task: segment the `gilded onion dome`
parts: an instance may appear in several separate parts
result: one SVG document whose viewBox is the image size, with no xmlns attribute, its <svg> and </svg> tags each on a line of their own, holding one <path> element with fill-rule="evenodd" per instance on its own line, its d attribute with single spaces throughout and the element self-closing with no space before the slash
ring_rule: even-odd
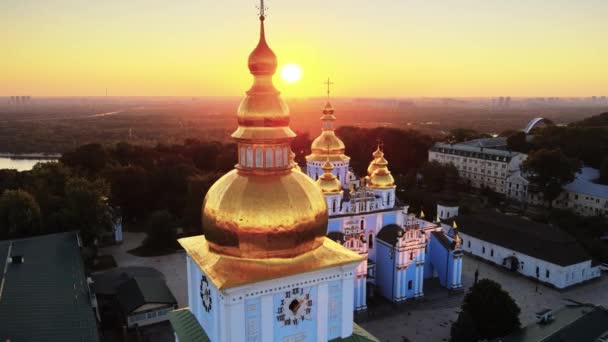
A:
<svg viewBox="0 0 608 342">
<path fill-rule="evenodd" d="M 324 172 L 315 183 L 321 188 L 322 192 L 327 194 L 332 193 L 338 193 L 342 192 L 342 188 L 340 182 L 333 173 L 334 166 L 328 158 L 324 164 L 323 164 L 322 168 Z"/>
<path fill-rule="evenodd" d="M 379 144 L 377 148 L 372 154 L 373 158 L 369 165 L 367 169 L 368 176 L 371 176 L 374 171 L 377 167 L 376 165 L 376 161 L 380 158 L 384 156 L 384 154 L 380 148 L 380 146 Z"/>
<path fill-rule="evenodd" d="M 323 114 L 320 118 L 322 122 L 322 130 L 320 135 L 314 139 L 311 145 L 311 154 L 305 158 L 309 161 L 323 161 L 328 158 L 332 161 L 347 161 L 351 159 L 343 153 L 345 153 L 345 145 L 341 139 L 335 135 L 334 124 L 336 118 L 334 114 L 334 109 L 328 99 L 323 109 Z"/>
<path fill-rule="evenodd" d="M 259 43 L 249 57 L 248 66 L 254 78 L 253 84 L 237 111 L 238 127 L 232 136 L 238 143 L 238 163 L 235 169 L 223 176 L 209 189 L 203 204 L 202 221 L 205 238 L 212 252 L 229 256 L 258 259 L 294 257 L 315 249 L 323 244 L 328 218 L 324 196 L 317 186 L 307 175 L 295 171 L 289 155 L 291 141 L 295 135 L 289 127 L 289 110 L 271 81 L 276 70 L 277 59 L 265 40 L 264 19 L 263 14 L 260 18 L 260 34 Z"/>
<path fill-rule="evenodd" d="M 391 188 L 395 187 L 394 179 L 387 167 L 388 163 L 386 159 L 382 156 L 375 160 L 375 164 L 376 168 L 373 172 L 371 176 L 369 176 L 369 188 Z"/>
</svg>

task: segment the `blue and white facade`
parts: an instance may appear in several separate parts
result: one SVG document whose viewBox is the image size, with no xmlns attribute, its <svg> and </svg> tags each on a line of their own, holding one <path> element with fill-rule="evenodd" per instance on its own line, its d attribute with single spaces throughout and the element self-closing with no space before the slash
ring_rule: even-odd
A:
<svg viewBox="0 0 608 342">
<path fill-rule="evenodd" d="M 352 336 L 353 331 L 353 309 L 355 265 L 340 266 L 266 281 L 224 290 L 218 290 L 188 253 L 187 259 L 188 293 L 188 306 L 211 341 L 300 341 L 305 342 L 324 341 Z M 300 307 L 295 310 L 292 306 L 295 300 Z M 230 324 L 230 322 L 244 322 L 244 324 Z"/>
<path fill-rule="evenodd" d="M 365 257 L 364 261 L 356 268 L 354 280 L 354 310 L 359 311 L 367 309 L 367 297 L 378 294 L 394 302 L 422 297 L 424 293 L 424 279 L 438 278 L 442 286 L 448 289 L 461 289 L 462 253 L 458 240 L 444 234 L 440 224 L 426 221 L 423 214 L 419 217 L 408 213 L 409 206 L 400 204 L 396 196 L 396 188 L 387 167 L 383 152 L 379 148 L 374 154 L 368 170 L 368 176 L 359 181 L 352 171 L 348 171 L 347 183 L 342 182 L 343 191 L 324 191 L 329 213 L 328 237 Z M 323 174 L 321 160 L 345 161 L 347 169 L 349 157 L 336 157 L 344 152 L 328 151 L 324 156 L 322 151 L 313 147 L 313 153 L 307 157 L 307 174 L 315 180 Z M 322 134 L 316 141 L 328 133 L 325 124 Z M 449 213 L 454 214 L 454 209 Z"/>
</svg>

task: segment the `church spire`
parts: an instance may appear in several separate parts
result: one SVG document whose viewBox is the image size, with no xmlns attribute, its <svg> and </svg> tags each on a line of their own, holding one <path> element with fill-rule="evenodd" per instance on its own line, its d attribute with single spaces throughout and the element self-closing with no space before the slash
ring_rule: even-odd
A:
<svg viewBox="0 0 608 342">
<path fill-rule="evenodd" d="M 259 40 L 257 45 L 248 57 L 248 67 L 253 77 L 253 85 L 246 93 L 246 97 L 240 104 L 237 115 L 238 123 L 238 128 L 232 135 L 239 144 L 239 161 L 238 168 L 243 171 L 254 170 L 266 173 L 274 173 L 278 170 L 284 170 L 291 169 L 288 153 L 288 147 L 291 140 L 296 136 L 289 126 L 289 109 L 280 96 L 280 92 L 275 88 L 272 78 L 276 71 L 278 63 L 276 55 L 269 46 L 266 39 L 265 22 L 265 12 L 264 1 L 261 0 L 259 11 L 259 19 L 260 23 Z"/>
</svg>

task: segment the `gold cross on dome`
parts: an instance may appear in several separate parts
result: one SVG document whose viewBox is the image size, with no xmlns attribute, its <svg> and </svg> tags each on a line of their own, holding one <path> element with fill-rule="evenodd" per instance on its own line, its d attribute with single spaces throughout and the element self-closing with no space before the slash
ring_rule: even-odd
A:
<svg viewBox="0 0 608 342">
<path fill-rule="evenodd" d="M 334 84 L 334 83 L 330 81 L 330 78 L 328 78 L 326 82 L 322 83 L 325 84 L 327 87 L 327 97 L 329 100 L 330 92 L 330 86 Z"/>
<path fill-rule="evenodd" d="M 265 16 L 265 12 L 267 9 L 264 4 L 264 0 L 260 0 L 260 6 L 258 7 L 259 13 L 260 18 L 264 18 Z"/>
</svg>

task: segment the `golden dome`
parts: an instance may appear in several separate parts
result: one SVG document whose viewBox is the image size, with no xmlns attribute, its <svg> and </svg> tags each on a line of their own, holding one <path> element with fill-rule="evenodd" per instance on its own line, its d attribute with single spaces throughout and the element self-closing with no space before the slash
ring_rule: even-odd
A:
<svg viewBox="0 0 608 342">
<path fill-rule="evenodd" d="M 289 127 L 289 109 L 280 96 L 280 92 L 273 86 L 272 79 L 277 67 L 277 58 L 266 42 L 264 26 L 264 17 L 260 16 L 260 36 L 258 44 L 249 56 L 248 65 L 250 72 L 254 77 L 254 82 L 251 88 L 246 92 L 247 96 L 241 103 L 237 112 L 237 116 L 239 127 L 232 135 L 233 138 L 242 139 L 289 139 L 297 136 Z"/>
<path fill-rule="evenodd" d="M 379 158 L 384 156 L 384 154 L 381 150 L 379 145 L 376 150 L 372 153 L 373 158 L 368 167 L 367 170 L 368 175 L 371 176 L 374 171 L 376 170 L 377 166 L 376 167 L 376 162 Z"/>
<path fill-rule="evenodd" d="M 328 215 L 324 196 L 313 180 L 301 172 L 297 172 L 294 165 L 289 159 L 289 144 L 295 135 L 289 127 L 289 111 L 271 81 L 276 68 L 276 57 L 266 43 L 264 31 L 264 18 L 262 14 L 260 38 L 258 45 L 249 57 L 249 68 L 255 80 L 238 110 L 238 128 L 232 135 L 238 143 L 239 161 L 237 168 L 220 178 L 209 190 L 203 202 L 202 221 L 205 238 L 212 252 L 233 257 L 258 259 L 279 258 L 291 258 L 314 250 L 323 244 L 328 222 Z"/>
<path fill-rule="evenodd" d="M 212 250 L 219 253 L 233 256 L 251 258 L 292 257 L 314 249 L 321 245 L 327 229 L 328 216 L 325 200 L 320 190 L 308 176 L 300 172 L 289 171 L 282 174 L 273 176 L 244 174 L 239 170 L 233 170 L 218 180 L 209 190 L 204 200 L 202 218 L 204 234 Z"/>
<path fill-rule="evenodd" d="M 394 179 L 387 167 L 388 163 L 386 159 L 382 156 L 377 158 L 375 162 L 376 169 L 373 172 L 369 179 L 369 187 L 374 188 L 391 188 L 395 187 Z"/>
<path fill-rule="evenodd" d="M 338 193 L 342 192 L 342 188 L 340 182 L 333 173 L 334 165 L 327 159 L 325 163 L 324 163 L 322 167 L 324 174 L 315 182 L 321 189 L 323 193 Z"/>
<path fill-rule="evenodd" d="M 345 146 L 341 139 L 340 139 L 335 135 L 334 131 L 323 131 L 320 136 L 314 139 L 311 146 L 312 153 L 323 154 L 337 154 L 344 153 L 345 149 Z"/>
</svg>

